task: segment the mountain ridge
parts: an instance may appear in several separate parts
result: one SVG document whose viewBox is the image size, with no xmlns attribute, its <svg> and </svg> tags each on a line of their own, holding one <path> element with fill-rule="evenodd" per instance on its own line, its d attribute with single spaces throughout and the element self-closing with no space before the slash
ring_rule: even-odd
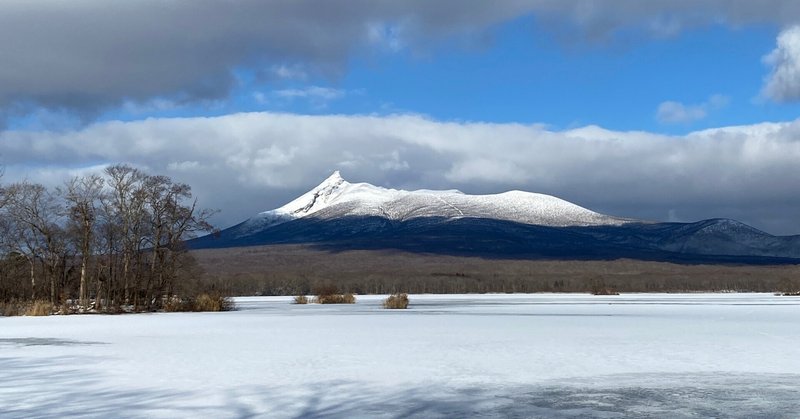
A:
<svg viewBox="0 0 800 419">
<path fill-rule="evenodd" d="M 800 236 L 774 236 L 734 220 L 717 218 L 690 223 L 656 222 L 600 214 L 553 196 L 521 191 L 512 191 L 489 195 L 468 195 L 456 190 L 437 191 L 425 189 L 410 191 L 383 188 L 366 183 L 348 183 L 337 170 L 316 187 L 281 207 L 261 213 L 216 235 L 203 237 L 187 242 L 192 249 L 249 246 L 269 244 L 312 244 L 334 249 L 384 248 L 433 253 L 453 253 L 489 257 L 605 259 L 628 258 L 647 260 L 689 260 L 726 263 L 800 263 Z"/>
<path fill-rule="evenodd" d="M 411 191 L 384 188 L 366 183 L 351 183 L 346 181 L 337 170 L 319 185 L 294 200 L 279 208 L 263 212 L 244 222 L 242 234 L 253 234 L 273 226 L 329 210 L 321 215 L 328 217 L 361 216 L 382 216 L 388 219 L 401 220 L 430 216 L 489 218 L 540 225 L 557 226 L 619 225 L 633 220 L 603 215 L 558 198 L 548 195 L 515 190 L 489 195 L 469 195 L 457 190 L 435 190 L 423 189 Z"/>
</svg>

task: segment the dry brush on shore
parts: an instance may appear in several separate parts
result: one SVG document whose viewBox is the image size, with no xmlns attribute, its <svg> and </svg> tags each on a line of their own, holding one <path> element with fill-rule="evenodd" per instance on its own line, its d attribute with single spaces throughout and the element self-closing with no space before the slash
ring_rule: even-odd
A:
<svg viewBox="0 0 800 419">
<path fill-rule="evenodd" d="M 425 293 L 483 293 L 492 292 L 515 293 L 558 292 L 598 293 L 665 292 L 786 292 L 800 289 L 800 266 L 697 265 L 629 260 L 595 261 L 490 259 L 486 258 L 422 254 L 394 251 L 359 251 L 331 252 L 300 245 L 282 245 L 193 251 L 200 267 L 207 272 L 203 279 L 211 286 L 224 287 L 236 295 L 309 295 L 317 283 L 334 283 L 342 293 L 364 294 Z"/>
</svg>

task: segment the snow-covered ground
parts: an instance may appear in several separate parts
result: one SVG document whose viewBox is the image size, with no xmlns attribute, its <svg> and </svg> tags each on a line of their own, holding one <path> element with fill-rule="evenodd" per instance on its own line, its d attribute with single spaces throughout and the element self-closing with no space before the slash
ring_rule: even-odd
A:
<svg viewBox="0 0 800 419">
<path fill-rule="evenodd" d="M 291 305 L 289 297 L 238 298 L 239 311 L 223 313 L 108 315 L 0 318 L 0 417 L 374 417 L 800 417 L 800 298 L 755 294 L 647 294 L 612 296 L 544 295 L 412 295 L 408 311 L 380 309 L 381 296 L 361 296 L 354 306 Z"/>
</svg>

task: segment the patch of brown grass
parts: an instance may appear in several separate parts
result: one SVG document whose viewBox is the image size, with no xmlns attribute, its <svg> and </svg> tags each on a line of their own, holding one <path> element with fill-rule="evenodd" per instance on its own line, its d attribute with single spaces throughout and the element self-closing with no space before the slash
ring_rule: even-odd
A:
<svg viewBox="0 0 800 419">
<path fill-rule="evenodd" d="M 189 299 L 183 299 L 174 297 L 169 299 L 164 303 L 163 308 L 164 312 L 188 312 L 193 311 L 193 301 Z"/>
<path fill-rule="evenodd" d="M 11 300 L 13 301 L 0 302 L 0 316 L 47 316 L 52 314 L 55 312 L 54 307 L 50 302 L 42 300 L 29 301 Z"/>
<path fill-rule="evenodd" d="M 231 298 L 216 292 L 211 293 L 203 293 L 194 298 L 173 298 L 167 301 L 164 305 L 164 312 L 211 312 L 230 311 L 236 308 Z"/>
<path fill-rule="evenodd" d="M 800 296 L 800 280 L 793 278 L 783 278 L 778 284 L 778 294 L 785 296 Z"/>
<path fill-rule="evenodd" d="M 407 309 L 409 302 L 408 295 L 405 293 L 397 293 L 389 296 L 383 303 L 383 307 L 387 309 Z"/>
<path fill-rule="evenodd" d="M 8 317 L 15 316 L 20 316 L 24 314 L 25 310 L 25 304 L 21 303 L 17 301 L 10 301 L 6 302 L 0 302 L 0 316 L 4 316 Z"/>
<path fill-rule="evenodd" d="M 620 295 L 616 288 L 612 286 L 607 284 L 603 278 L 594 278 L 589 281 L 589 290 L 591 294 L 601 296 L 616 295 Z"/>
<path fill-rule="evenodd" d="M 315 284 L 312 288 L 312 292 L 317 296 L 313 298 L 312 302 L 320 304 L 354 304 L 356 299 L 354 295 L 350 293 L 346 293 L 344 294 L 340 293 L 338 286 L 328 281 L 324 281 Z"/>
<path fill-rule="evenodd" d="M 26 316 L 47 316 L 53 313 L 53 306 L 50 302 L 38 300 L 31 303 L 26 307 L 24 314 Z"/>
<path fill-rule="evenodd" d="M 229 311 L 233 310 L 235 308 L 232 299 L 217 292 L 212 293 L 203 293 L 196 298 L 194 304 L 195 311 L 206 311 L 210 312 Z"/>
<path fill-rule="evenodd" d="M 314 303 L 323 304 L 354 304 L 356 300 L 355 296 L 349 292 L 345 294 L 325 294 L 316 296 L 313 300 Z"/>
<path fill-rule="evenodd" d="M 591 294 L 600 296 L 615 295 L 619 295 L 619 292 L 618 292 L 612 288 L 607 287 L 605 288 L 600 288 L 592 290 Z"/>
<path fill-rule="evenodd" d="M 307 304 L 308 302 L 308 298 L 304 295 L 299 295 L 294 297 L 294 304 Z"/>
</svg>

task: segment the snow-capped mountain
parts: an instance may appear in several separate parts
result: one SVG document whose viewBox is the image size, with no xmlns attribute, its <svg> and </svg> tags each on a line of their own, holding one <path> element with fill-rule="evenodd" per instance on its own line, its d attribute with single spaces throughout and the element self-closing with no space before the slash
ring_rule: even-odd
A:
<svg viewBox="0 0 800 419">
<path fill-rule="evenodd" d="M 595 259 L 626 258 L 690 262 L 763 263 L 800 263 L 800 236 L 774 236 L 733 220 L 713 219 L 690 223 L 658 223 L 604 215 L 549 195 L 517 191 L 488 195 L 469 195 L 456 190 L 422 190 L 410 191 L 389 189 L 368 184 L 347 182 L 337 171 L 315 188 L 279 208 L 261 213 L 215 235 L 198 238 L 188 243 L 193 249 L 278 244 L 309 244 L 339 249 L 398 249 L 408 251 L 500 257 Z"/>
<path fill-rule="evenodd" d="M 243 236 L 257 233 L 279 224 L 309 216 L 330 219 L 348 217 L 380 217 L 395 221 L 405 221 L 422 217 L 437 217 L 449 219 L 464 218 L 485 218 L 552 227 L 619 225 L 633 221 L 600 214 L 558 198 L 548 195 L 518 191 L 512 191 L 490 195 L 469 195 L 456 190 L 423 190 L 409 191 L 383 188 L 366 183 L 349 183 L 336 171 L 318 186 L 280 208 L 260 213 L 239 226 L 239 234 Z"/>
</svg>

